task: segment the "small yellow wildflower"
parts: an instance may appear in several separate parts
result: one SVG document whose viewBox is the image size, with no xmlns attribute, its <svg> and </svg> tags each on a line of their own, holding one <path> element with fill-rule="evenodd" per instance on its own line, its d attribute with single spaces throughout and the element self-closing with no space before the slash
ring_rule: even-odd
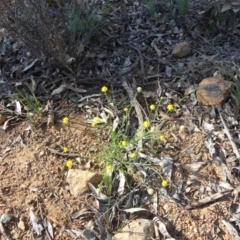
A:
<svg viewBox="0 0 240 240">
<path fill-rule="evenodd" d="M 150 106 L 150 110 L 154 111 L 156 109 L 156 105 L 152 104 Z"/>
<path fill-rule="evenodd" d="M 166 97 L 162 96 L 161 95 L 160 100 L 164 100 L 165 98 Z"/>
<path fill-rule="evenodd" d="M 91 125 L 93 127 L 95 127 L 97 123 L 96 122 L 92 122 Z"/>
<path fill-rule="evenodd" d="M 133 159 L 137 157 L 137 154 L 134 152 L 130 154 L 130 158 L 131 158 Z"/>
<path fill-rule="evenodd" d="M 71 169 L 73 166 L 73 161 L 72 160 L 68 160 L 66 163 L 66 167 L 69 169 Z"/>
<path fill-rule="evenodd" d="M 112 166 L 111 165 L 107 165 L 105 169 L 106 169 L 107 172 L 111 172 L 112 170 Z"/>
<path fill-rule="evenodd" d="M 147 191 L 149 195 L 153 195 L 154 191 L 154 189 L 152 188 L 148 188 Z"/>
<path fill-rule="evenodd" d="M 167 180 L 163 180 L 162 182 L 162 186 L 165 187 L 169 186 L 168 185 L 168 181 Z"/>
<path fill-rule="evenodd" d="M 101 89 L 102 92 L 105 93 L 108 91 L 108 87 L 107 86 L 103 86 Z"/>
<path fill-rule="evenodd" d="M 179 131 L 182 132 L 185 130 L 185 126 L 183 125 L 182 124 L 179 128 Z"/>
<path fill-rule="evenodd" d="M 69 151 L 67 147 L 64 147 L 63 150 L 64 153 L 67 153 Z"/>
<path fill-rule="evenodd" d="M 69 118 L 68 117 L 64 117 L 62 121 L 64 124 L 68 124 L 69 122 Z"/>
<path fill-rule="evenodd" d="M 159 139 L 162 141 L 165 141 L 166 140 L 164 135 L 160 135 Z"/>
<path fill-rule="evenodd" d="M 163 167 L 164 165 L 163 161 L 162 163 L 161 161 L 159 164 L 160 167 Z"/>
<path fill-rule="evenodd" d="M 94 121 L 96 123 L 101 123 L 102 119 L 101 121 L 101 118 L 98 117 L 94 118 L 93 122 Z"/>
<path fill-rule="evenodd" d="M 129 110 L 126 106 L 123 110 L 126 114 Z"/>
<path fill-rule="evenodd" d="M 167 110 L 170 112 L 174 110 L 174 108 L 175 108 L 173 104 L 168 104 L 167 106 Z"/>
<path fill-rule="evenodd" d="M 142 92 L 142 88 L 140 87 L 138 87 L 137 90 L 138 93 Z"/>
<path fill-rule="evenodd" d="M 144 121 L 143 124 L 144 129 L 145 128 L 149 128 L 150 126 L 150 122 L 148 121 Z"/>
<path fill-rule="evenodd" d="M 127 140 L 126 142 L 125 140 L 121 142 L 121 145 L 125 147 L 126 147 L 128 143 L 127 144 Z"/>
</svg>

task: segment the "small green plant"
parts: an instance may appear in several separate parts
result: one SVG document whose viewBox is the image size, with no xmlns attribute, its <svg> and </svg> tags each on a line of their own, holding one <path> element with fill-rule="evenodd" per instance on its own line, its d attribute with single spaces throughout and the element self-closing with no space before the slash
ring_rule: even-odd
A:
<svg viewBox="0 0 240 240">
<path fill-rule="evenodd" d="M 20 90 L 22 91 L 18 91 L 18 93 L 13 97 L 18 100 L 21 104 L 27 111 L 28 112 L 32 111 L 37 114 L 40 115 L 42 115 L 42 112 L 41 105 L 34 93 L 29 94 L 24 90 Z"/>
<path fill-rule="evenodd" d="M 165 122 L 164 118 L 159 118 L 159 111 L 164 111 L 166 116 L 175 111 L 175 105 L 168 99 L 162 96 L 158 101 L 149 103 L 141 87 L 136 87 L 136 94 L 132 89 L 130 102 L 125 100 L 115 103 L 114 94 L 109 93 L 109 87 L 105 86 L 100 88 L 104 98 L 103 107 L 99 114 L 90 115 L 87 122 L 91 124 L 92 128 L 97 128 L 104 136 L 108 135 L 108 143 L 103 145 L 101 135 L 99 138 L 100 152 L 93 153 L 94 158 L 97 159 L 93 168 L 99 168 L 102 172 L 102 179 L 94 193 L 97 198 L 103 197 L 105 202 L 102 218 L 108 231 L 112 232 L 122 226 L 123 222 L 119 221 L 116 222 L 116 214 L 112 215 L 112 210 L 116 205 L 113 206 L 113 200 L 116 196 L 120 197 L 117 204 L 123 206 L 128 196 L 137 189 L 140 189 L 136 191 L 143 191 L 149 195 L 155 194 L 155 187 L 159 188 L 167 188 L 170 182 L 161 175 L 166 175 L 166 171 L 163 171 L 165 163 L 162 159 L 157 165 L 149 159 L 157 156 L 155 154 L 159 155 L 160 151 L 168 140 L 165 134 L 166 129 L 162 129 L 163 123 Z M 136 101 L 140 106 L 140 99 L 145 98 L 140 107 L 143 119 L 136 122 L 136 114 L 138 114 L 136 108 Z M 63 117 L 62 122 L 65 126 L 72 127 L 71 122 L 68 117 Z M 68 167 L 72 167 L 71 161 Z"/>
<path fill-rule="evenodd" d="M 186 15 L 189 9 L 189 0 L 177 0 L 177 7 L 180 15 L 182 16 Z"/>
<path fill-rule="evenodd" d="M 95 31 L 100 28 L 104 21 L 103 17 L 99 16 L 98 17 L 96 13 L 94 10 L 88 15 L 78 8 L 74 8 L 74 9 L 69 10 L 67 18 L 67 28 L 74 33 L 78 34 L 81 36 L 85 33 L 89 31 Z"/>
<path fill-rule="evenodd" d="M 144 0 L 143 3 L 147 6 L 151 16 L 154 17 L 156 10 L 155 9 L 155 5 L 154 0 Z"/>
</svg>

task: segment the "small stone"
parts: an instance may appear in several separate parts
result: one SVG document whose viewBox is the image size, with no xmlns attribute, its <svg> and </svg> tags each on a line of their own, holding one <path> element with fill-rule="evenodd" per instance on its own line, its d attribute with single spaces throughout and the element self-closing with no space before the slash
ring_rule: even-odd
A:
<svg viewBox="0 0 240 240">
<path fill-rule="evenodd" d="M 172 53 L 172 57 L 177 58 L 182 58 L 186 56 L 190 53 L 191 49 L 190 44 L 187 42 L 182 42 L 180 43 L 173 49 Z"/>
<path fill-rule="evenodd" d="M 89 182 L 95 186 L 96 188 L 102 179 L 102 175 L 100 174 L 88 171 L 87 170 L 85 171 L 78 169 L 69 169 L 67 174 L 66 181 L 69 185 L 70 189 L 70 193 L 76 197 L 80 195 L 85 192 L 89 191 L 89 187 L 88 184 Z"/>
<path fill-rule="evenodd" d="M 216 77 L 210 77 L 202 80 L 199 85 L 196 93 L 197 101 L 203 104 L 204 105 L 211 105 L 213 106 L 220 105 L 229 97 L 233 83 L 229 81 L 223 80 Z"/>
<path fill-rule="evenodd" d="M 120 240 L 124 239 L 133 240 L 142 240 L 153 239 L 154 233 L 154 226 L 153 222 L 147 219 L 137 219 L 135 220 L 134 220 L 129 223 L 124 227 L 119 232 L 114 235 L 112 239 L 115 240 Z"/>
</svg>

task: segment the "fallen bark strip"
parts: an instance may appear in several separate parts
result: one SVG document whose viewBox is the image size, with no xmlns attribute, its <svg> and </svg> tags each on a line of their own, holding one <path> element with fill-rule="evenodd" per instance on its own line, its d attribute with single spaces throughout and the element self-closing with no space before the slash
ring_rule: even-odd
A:
<svg viewBox="0 0 240 240">
<path fill-rule="evenodd" d="M 206 197 L 196 202 L 191 203 L 186 206 L 186 209 L 190 210 L 203 205 L 214 201 L 223 197 L 223 196 L 227 196 L 228 194 L 232 192 L 232 190 L 228 190 L 220 192 L 210 195 L 212 196 L 210 196 Z"/>
</svg>

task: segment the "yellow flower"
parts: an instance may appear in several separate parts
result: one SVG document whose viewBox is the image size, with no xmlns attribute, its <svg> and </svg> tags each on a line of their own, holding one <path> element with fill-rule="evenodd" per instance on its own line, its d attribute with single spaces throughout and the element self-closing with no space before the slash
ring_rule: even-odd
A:
<svg viewBox="0 0 240 240">
<path fill-rule="evenodd" d="M 175 108 L 173 104 L 168 104 L 167 106 L 167 110 L 170 112 L 174 110 L 174 108 Z"/>
<path fill-rule="evenodd" d="M 108 91 L 108 87 L 107 86 L 103 86 L 101 89 L 102 92 L 105 93 Z"/>
<path fill-rule="evenodd" d="M 182 124 L 179 128 L 179 131 L 182 132 L 185 130 L 185 126 L 183 125 Z"/>
<path fill-rule="evenodd" d="M 138 87 L 137 90 L 138 93 L 142 92 L 142 88 L 140 87 Z"/>
<path fill-rule="evenodd" d="M 111 172 L 112 170 L 112 166 L 111 165 L 107 165 L 105 169 L 106 169 L 107 172 Z"/>
<path fill-rule="evenodd" d="M 93 127 L 95 127 L 97 123 L 96 122 L 92 122 L 91 125 Z"/>
<path fill-rule="evenodd" d="M 152 104 L 150 106 L 150 110 L 154 111 L 156 109 L 156 105 Z"/>
<path fill-rule="evenodd" d="M 126 147 L 128 143 L 126 142 L 128 141 L 122 141 L 121 144 L 122 146 Z"/>
<path fill-rule="evenodd" d="M 126 106 L 123 110 L 123 111 L 127 113 L 129 110 Z"/>
<path fill-rule="evenodd" d="M 163 180 L 161 185 L 164 187 L 167 187 L 168 185 L 168 181 L 167 180 Z"/>
<path fill-rule="evenodd" d="M 160 100 L 164 100 L 165 98 L 166 97 L 162 96 L 161 95 Z"/>
<path fill-rule="evenodd" d="M 163 167 L 164 165 L 163 161 L 162 163 L 161 161 L 159 164 L 160 167 Z"/>
<path fill-rule="evenodd" d="M 69 151 L 67 147 L 64 147 L 63 150 L 64 153 L 67 153 Z"/>
<path fill-rule="evenodd" d="M 145 128 L 149 128 L 150 126 L 150 122 L 148 121 L 144 121 L 143 124 L 144 129 Z"/>
<path fill-rule="evenodd" d="M 165 141 L 166 140 L 164 135 L 160 135 L 159 139 L 162 141 Z"/>
<path fill-rule="evenodd" d="M 64 117 L 62 121 L 64 124 L 68 124 L 69 122 L 69 118 L 68 117 Z"/>
<path fill-rule="evenodd" d="M 96 123 L 101 123 L 102 122 L 101 118 L 97 117 L 96 118 L 95 117 L 93 121 Z"/>
<path fill-rule="evenodd" d="M 154 189 L 152 188 L 148 188 L 147 191 L 149 195 L 153 195 L 154 191 Z"/>
<path fill-rule="evenodd" d="M 130 158 L 131 158 L 133 159 L 137 157 L 137 154 L 134 152 L 130 154 Z"/>
<path fill-rule="evenodd" d="M 69 160 L 66 162 L 66 166 L 69 170 L 70 169 L 73 167 L 73 161 Z"/>
</svg>

